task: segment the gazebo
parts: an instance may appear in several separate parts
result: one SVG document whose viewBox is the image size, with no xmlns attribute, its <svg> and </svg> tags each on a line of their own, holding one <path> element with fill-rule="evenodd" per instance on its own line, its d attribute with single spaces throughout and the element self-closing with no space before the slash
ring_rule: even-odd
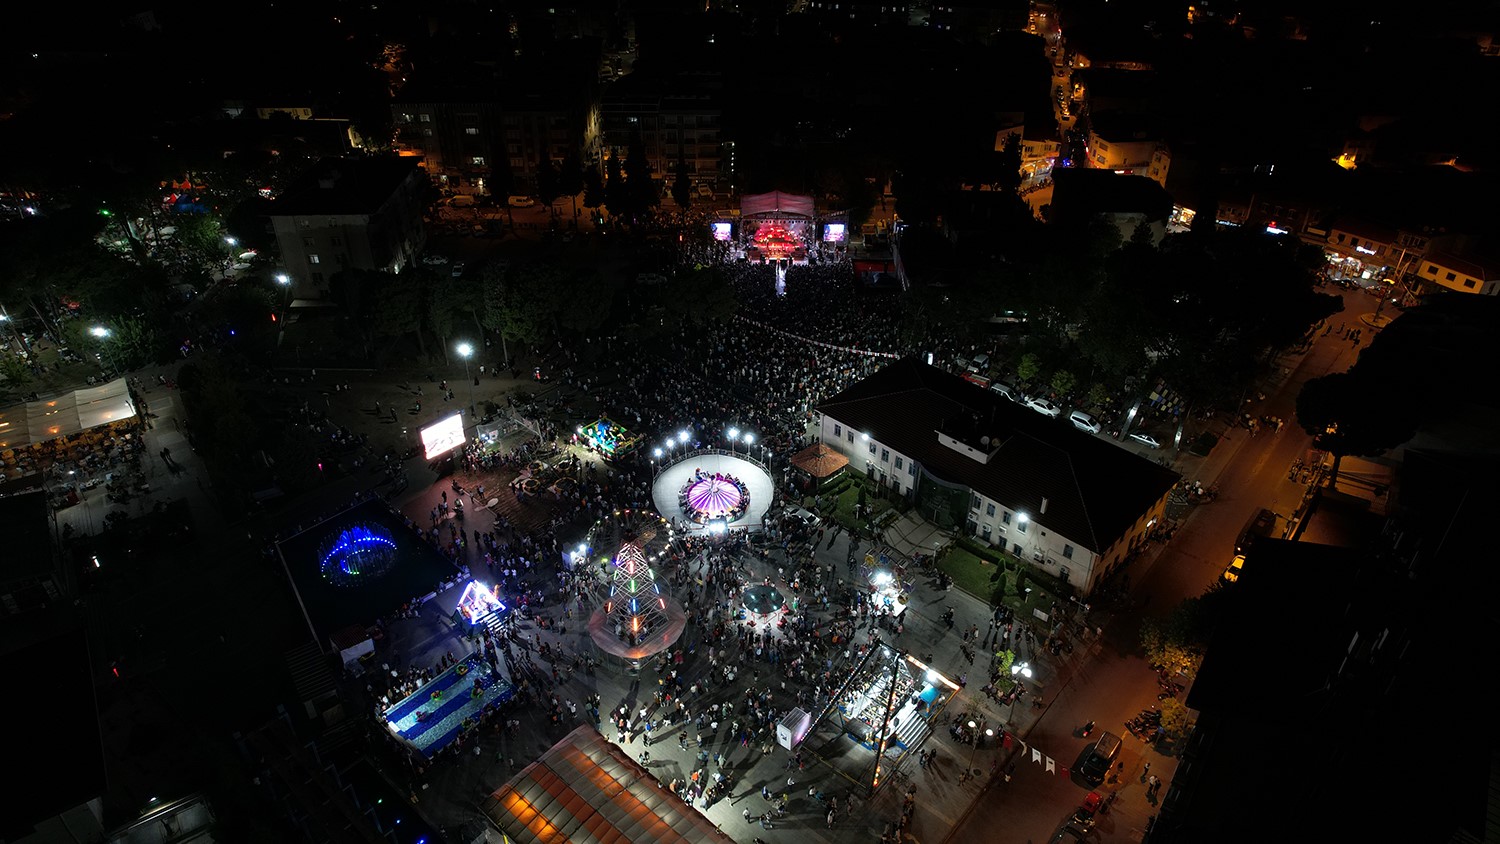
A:
<svg viewBox="0 0 1500 844">
<path fill-rule="evenodd" d="M 814 482 L 819 482 L 836 475 L 847 467 L 849 461 L 844 455 L 822 443 L 818 443 L 800 451 L 790 461 L 793 466 L 810 476 Z"/>
</svg>

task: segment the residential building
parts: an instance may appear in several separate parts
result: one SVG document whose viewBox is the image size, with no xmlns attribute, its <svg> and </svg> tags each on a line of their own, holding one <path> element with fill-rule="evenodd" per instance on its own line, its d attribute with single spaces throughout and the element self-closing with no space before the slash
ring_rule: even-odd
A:
<svg viewBox="0 0 1500 844">
<path fill-rule="evenodd" d="M 1179 476 L 1106 439 L 1086 434 L 1061 420 L 1045 417 L 943 370 L 906 358 L 891 364 L 828 399 L 819 408 L 821 441 L 848 458 L 851 471 L 861 471 L 880 487 L 913 500 L 938 523 L 952 523 L 968 535 L 1016 556 L 1088 594 L 1135 549 L 1164 517 L 1167 498 Z"/>
<path fill-rule="evenodd" d="M 385 157 L 323 159 L 298 178 L 272 204 L 269 216 L 281 251 L 282 265 L 292 280 L 291 295 L 302 298 L 326 298 L 333 276 L 347 268 L 399 272 L 416 258 L 426 242 L 423 221 L 429 187 L 427 176 L 411 158 Z"/>
<path fill-rule="evenodd" d="M 1415 274 L 1419 292 L 1433 292 L 1439 289 L 1491 296 L 1500 295 L 1500 258 L 1470 254 L 1466 256 L 1445 251 L 1434 250 L 1428 253 L 1421 259 Z"/>
<path fill-rule="evenodd" d="M 1044 119 L 1025 120 L 1025 112 L 1011 112 L 1000 115 L 1001 128 L 996 131 L 995 152 L 1002 151 L 1011 136 L 1019 137 L 1023 177 L 1028 178 L 1047 173 L 1053 166 L 1060 155 L 1061 143 L 1055 120 L 1048 113 Z"/>
<path fill-rule="evenodd" d="M 721 133 L 723 124 L 721 98 L 722 77 L 716 72 L 663 74 L 640 70 L 622 78 L 607 88 L 603 95 L 601 128 L 603 148 L 611 155 L 618 155 L 623 161 L 637 136 L 654 178 L 665 180 L 675 177 L 680 159 L 694 184 L 716 185 L 730 173 L 731 165 Z"/>
<path fill-rule="evenodd" d="M 1090 167 L 1115 171 L 1116 173 L 1145 175 L 1165 187 L 1170 161 L 1170 155 L 1154 120 L 1141 115 L 1116 112 L 1092 114 L 1089 120 L 1088 158 Z"/>
</svg>

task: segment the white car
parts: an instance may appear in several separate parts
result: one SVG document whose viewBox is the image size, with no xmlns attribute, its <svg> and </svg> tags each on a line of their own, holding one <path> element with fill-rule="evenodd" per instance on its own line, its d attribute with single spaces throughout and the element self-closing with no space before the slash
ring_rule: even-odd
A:
<svg viewBox="0 0 1500 844">
<path fill-rule="evenodd" d="M 1130 439 L 1151 449 L 1156 449 L 1160 448 L 1160 443 L 1153 437 L 1147 434 L 1138 432 L 1129 434 Z"/>
<path fill-rule="evenodd" d="M 1050 417 L 1056 417 L 1060 415 L 1061 411 L 1060 407 L 1044 398 L 1035 397 L 1027 399 L 1025 405 L 1037 412 Z"/>
</svg>

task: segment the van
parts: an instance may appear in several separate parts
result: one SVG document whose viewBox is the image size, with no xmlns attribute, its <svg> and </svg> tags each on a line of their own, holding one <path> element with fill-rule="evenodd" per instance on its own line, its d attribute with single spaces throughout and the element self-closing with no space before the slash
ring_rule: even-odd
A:
<svg viewBox="0 0 1500 844">
<path fill-rule="evenodd" d="M 990 364 L 990 355 L 983 353 L 974 356 L 970 363 L 970 367 L 971 371 L 982 374 L 988 371 Z"/>
<path fill-rule="evenodd" d="M 1003 381 L 996 381 L 991 384 L 989 389 L 1013 401 L 1017 400 L 1018 393 L 1013 386 Z"/>
<path fill-rule="evenodd" d="M 528 196 L 523 196 L 513 195 L 508 197 L 507 204 L 512 207 L 519 208 L 528 208 L 536 205 L 536 200 Z"/>
<path fill-rule="evenodd" d="M 1102 733 L 1097 741 L 1087 751 L 1079 769 L 1080 774 L 1090 785 L 1099 786 L 1103 782 L 1119 754 L 1123 743 L 1119 736 L 1106 731 Z"/>
<path fill-rule="evenodd" d="M 1075 427 L 1091 434 L 1100 434 L 1101 427 L 1096 419 L 1086 412 L 1075 410 L 1070 413 L 1069 420 Z"/>
<path fill-rule="evenodd" d="M 454 207 L 474 207 L 476 204 L 476 199 L 473 195 L 467 194 L 460 194 L 451 198 L 450 204 Z"/>
<path fill-rule="evenodd" d="M 1275 527 L 1276 519 L 1275 513 L 1266 508 L 1262 508 L 1251 517 L 1236 539 L 1235 548 L 1235 554 L 1243 554 L 1257 538 L 1271 535 Z"/>
</svg>

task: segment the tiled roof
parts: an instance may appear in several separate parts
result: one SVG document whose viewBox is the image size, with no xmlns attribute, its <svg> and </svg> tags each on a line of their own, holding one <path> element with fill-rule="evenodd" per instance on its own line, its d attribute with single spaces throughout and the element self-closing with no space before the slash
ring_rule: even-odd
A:
<svg viewBox="0 0 1500 844">
<path fill-rule="evenodd" d="M 1075 429 L 1064 419 L 1049 418 L 937 368 L 908 357 L 890 365 L 827 400 L 818 409 L 827 416 L 918 461 L 926 471 L 947 482 L 962 484 L 1012 509 L 1029 513 L 1040 524 L 1100 552 L 1126 533 L 1177 482 L 1179 475 L 1110 442 Z M 994 454 L 985 465 L 938 442 L 937 429 L 957 423 L 976 428 L 990 438 Z M 1043 497 L 1047 499 L 1047 512 L 1041 511 Z"/>
<path fill-rule="evenodd" d="M 1440 267 L 1474 278 L 1482 282 L 1493 280 L 1500 276 L 1500 261 L 1484 258 L 1467 258 L 1443 251 L 1431 251 L 1426 255 L 1425 260 Z"/>
</svg>

